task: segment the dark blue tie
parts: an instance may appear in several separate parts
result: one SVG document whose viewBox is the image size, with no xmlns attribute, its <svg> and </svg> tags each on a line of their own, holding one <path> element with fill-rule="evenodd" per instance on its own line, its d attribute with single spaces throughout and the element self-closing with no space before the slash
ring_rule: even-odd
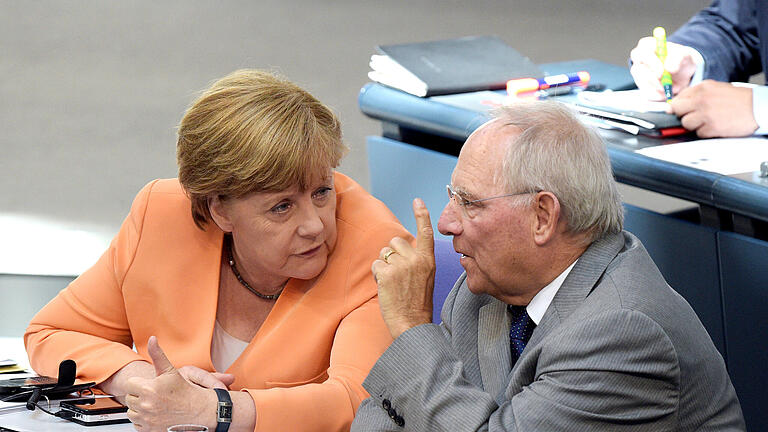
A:
<svg viewBox="0 0 768 432">
<path fill-rule="evenodd" d="M 511 364 L 513 366 L 521 355 L 536 325 L 531 319 L 528 314 L 525 306 L 521 306 L 507 305 L 511 315 L 510 340 L 511 354 L 512 359 Z"/>
</svg>

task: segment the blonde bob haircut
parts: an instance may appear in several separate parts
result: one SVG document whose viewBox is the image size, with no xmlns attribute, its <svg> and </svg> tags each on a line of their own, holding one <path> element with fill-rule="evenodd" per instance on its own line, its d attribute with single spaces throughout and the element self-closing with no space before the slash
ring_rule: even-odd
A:
<svg viewBox="0 0 768 432">
<path fill-rule="evenodd" d="M 347 149 L 342 140 L 340 123 L 331 110 L 302 88 L 270 72 L 252 69 L 238 70 L 215 82 L 188 108 L 178 128 L 177 157 L 180 183 L 191 200 L 191 211 L 194 222 L 202 230 L 211 219 L 208 202 L 211 197 L 238 198 L 257 192 L 278 192 L 297 185 L 304 190 L 315 180 L 337 166 Z"/>
</svg>

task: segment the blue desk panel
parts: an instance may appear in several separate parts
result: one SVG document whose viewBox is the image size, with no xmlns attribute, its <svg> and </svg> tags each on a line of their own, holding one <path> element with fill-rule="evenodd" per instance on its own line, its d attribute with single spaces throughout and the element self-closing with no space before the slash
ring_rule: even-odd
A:
<svg viewBox="0 0 768 432">
<path fill-rule="evenodd" d="M 716 207 L 746 216 L 764 221 L 768 219 L 768 179 L 758 179 L 759 183 L 723 176 L 713 185 L 712 194 Z M 768 145 L 768 139 L 765 144 Z"/>
<path fill-rule="evenodd" d="M 764 431 L 768 430 L 768 356 L 768 290 L 765 285 L 768 280 L 768 243 L 736 234 L 722 232 L 718 234 L 721 281 L 723 296 L 729 372 L 738 394 L 747 423 L 747 431 Z"/>
<path fill-rule="evenodd" d="M 488 115 L 470 111 L 421 98 L 381 85 L 369 83 L 362 88 L 358 97 L 359 105 L 363 113 L 372 118 L 391 122 L 409 128 L 463 142 L 475 129 L 490 119 Z"/>
<path fill-rule="evenodd" d="M 673 218 L 629 205 L 625 205 L 625 229 L 636 235 L 642 242 L 670 286 L 685 298 L 696 312 L 720 353 L 726 358 L 726 351 L 717 254 L 717 230 Z"/>
<path fill-rule="evenodd" d="M 450 183 L 451 174 L 458 158 L 440 153 L 405 144 L 382 137 L 370 136 L 367 140 L 367 147 L 370 177 L 370 192 L 387 205 L 409 232 L 416 233 L 416 225 L 413 217 L 412 202 L 414 198 L 419 197 L 424 201 L 429 211 L 436 237 L 453 240 L 449 237 L 443 236 L 437 232 L 437 223 L 441 213 L 448 200 L 445 185 Z"/>
</svg>

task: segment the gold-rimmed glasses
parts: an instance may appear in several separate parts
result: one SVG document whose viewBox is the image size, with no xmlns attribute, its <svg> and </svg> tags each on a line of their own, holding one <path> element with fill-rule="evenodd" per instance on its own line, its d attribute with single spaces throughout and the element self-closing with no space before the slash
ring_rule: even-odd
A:
<svg viewBox="0 0 768 432">
<path fill-rule="evenodd" d="M 465 197 L 459 192 L 454 189 L 451 185 L 446 185 L 446 189 L 450 200 L 454 201 L 462 210 L 464 216 L 471 219 L 476 216 L 477 212 L 480 207 L 476 204 L 483 202 L 500 198 L 531 194 L 532 192 L 525 192 L 505 194 L 473 200 L 470 200 Z"/>
</svg>

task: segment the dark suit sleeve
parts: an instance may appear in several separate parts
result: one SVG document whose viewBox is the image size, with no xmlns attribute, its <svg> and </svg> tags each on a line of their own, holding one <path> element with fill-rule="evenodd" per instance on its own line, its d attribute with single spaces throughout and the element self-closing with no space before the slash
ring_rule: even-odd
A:
<svg viewBox="0 0 768 432">
<path fill-rule="evenodd" d="M 564 329 L 546 344 L 535 358 L 528 356 L 528 361 L 537 363 L 519 367 L 531 369 L 532 383 L 498 405 L 492 396 L 467 381 L 462 374 L 462 365 L 442 331 L 435 325 L 422 325 L 409 330 L 394 342 L 372 370 L 365 384 L 372 396 L 367 417 L 357 419 L 352 431 L 401 430 L 388 419 L 382 407 L 385 399 L 403 420 L 405 431 L 478 431 L 625 430 L 634 430 L 640 425 L 648 430 L 676 430 L 676 411 L 679 400 L 679 370 L 676 354 L 668 337 L 656 323 L 641 313 L 614 309 Z"/>
<path fill-rule="evenodd" d="M 692 47 L 701 53 L 705 61 L 704 77 L 720 81 L 748 81 L 749 77 L 761 71 L 760 40 L 758 34 L 758 10 L 756 2 L 766 0 L 714 0 L 712 4 L 690 19 L 687 23 L 668 38 L 669 41 Z"/>
</svg>

